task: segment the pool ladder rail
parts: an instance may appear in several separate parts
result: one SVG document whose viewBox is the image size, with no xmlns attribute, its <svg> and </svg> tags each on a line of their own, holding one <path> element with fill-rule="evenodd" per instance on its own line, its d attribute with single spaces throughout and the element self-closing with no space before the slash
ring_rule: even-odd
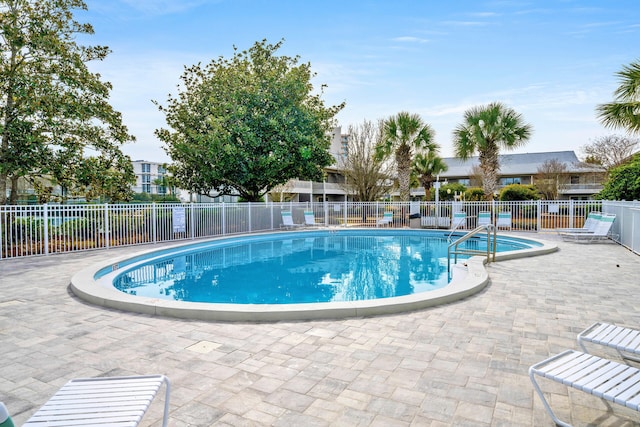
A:
<svg viewBox="0 0 640 427">
<path fill-rule="evenodd" d="M 451 270 L 451 257 L 454 256 L 454 264 L 458 263 L 457 262 L 458 255 L 486 255 L 487 263 L 495 262 L 495 258 L 497 243 L 496 239 L 497 233 L 497 228 L 492 224 L 487 224 L 485 225 L 481 225 L 472 230 L 460 238 L 448 245 L 447 270 L 450 274 Z M 482 250 L 462 248 L 458 248 L 460 244 L 474 237 L 485 230 L 487 235 L 486 237 L 487 245 L 486 251 Z"/>
</svg>

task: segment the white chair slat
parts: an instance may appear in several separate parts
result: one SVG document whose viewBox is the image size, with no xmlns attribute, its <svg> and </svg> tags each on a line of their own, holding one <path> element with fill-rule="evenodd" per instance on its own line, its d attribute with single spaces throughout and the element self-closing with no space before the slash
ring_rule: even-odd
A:
<svg viewBox="0 0 640 427">
<path fill-rule="evenodd" d="M 575 368 L 573 374 L 569 374 L 565 377 L 565 381 L 572 386 L 581 385 L 587 384 L 593 376 L 598 375 L 599 371 L 606 365 L 608 364 L 608 361 L 604 359 L 600 359 L 592 360 L 590 359 L 581 364 L 577 370 Z M 585 371 L 588 366 L 589 371 Z"/>
<path fill-rule="evenodd" d="M 580 384 L 576 384 L 577 388 L 588 393 L 594 388 L 606 381 L 611 376 L 613 371 L 620 368 L 618 364 L 605 359 L 602 359 L 606 361 L 606 364 L 602 365 L 599 369 L 595 371 L 590 373 L 586 376 L 580 382 Z"/>
<path fill-rule="evenodd" d="M 68 382 L 23 425 L 28 426 L 81 426 L 104 425 L 121 427 L 138 425 L 162 385 L 166 383 L 165 411 L 163 425 L 167 424 L 170 385 L 168 379 L 162 375 L 155 376 L 90 378 L 86 379 L 75 379 Z"/>
<path fill-rule="evenodd" d="M 628 384 L 626 384 L 626 389 L 617 394 L 615 402 L 622 405 L 626 406 L 626 402 L 628 401 L 640 393 L 640 381 L 636 378 L 632 378 L 634 379 L 630 379 Z"/>
<path fill-rule="evenodd" d="M 615 372 L 615 375 L 609 378 L 604 382 L 598 386 L 593 389 L 592 394 L 598 397 L 605 398 L 612 401 L 616 394 L 617 389 L 616 387 L 621 383 L 625 381 L 633 372 L 628 371 L 632 370 L 638 371 L 635 369 L 621 364 L 622 369 L 617 369 L 611 372 Z M 638 376 L 637 380 L 640 380 L 640 376 Z"/>
<path fill-rule="evenodd" d="M 541 372 L 544 372 L 544 375 L 557 381 L 566 371 L 588 359 L 588 355 L 584 354 L 575 353 L 571 353 L 566 356 L 560 359 L 541 370 Z"/>
</svg>

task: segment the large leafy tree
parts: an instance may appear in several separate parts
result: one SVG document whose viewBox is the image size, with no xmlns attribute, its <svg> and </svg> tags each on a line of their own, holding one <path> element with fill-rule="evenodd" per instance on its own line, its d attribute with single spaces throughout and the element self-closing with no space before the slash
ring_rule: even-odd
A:
<svg viewBox="0 0 640 427">
<path fill-rule="evenodd" d="M 382 131 L 382 139 L 376 148 L 378 158 L 386 158 L 392 156 L 396 166 L 400 201 L 410 201 L 411 168 L 414 157 L 418 152 L 438 151 L 439 147 L 435 142 L 435 133 L 431 127 L 423 122 L 419 115 L 406 112 L 401 112 L 385 120 Z"/>
<path fill-rule="evenodd" d="M 599 118 L 605 126 L 612 128 L 621 128 L 633 133 L 640 133 L 640 61 L 637 61 L 623 67 L 617 74 L 620 80 L 620 84 L 614 93 L 614 102 L 599 105 L 596 110 Z"/>
<path fill-rule="evenodd" d="M 339 160 L 338 164 L 345 179 L 344 187 L 346 191 L 353 192 L 354 199 L 358 201 L 373 201 L 377 200 L 387 193 L 391 186 L 390 173 L 388 163 L 376 157 L 375 149 L 380 140 L 380 125 L 366 120 L 357 125 L 350 125 L 348 129 L 348 135 L 346 151 Z"/>
<path fill-rule="evenodd" d="M 73 10 L 87 10 L 83 0 L 0 0 L 0 203 L 15 203 L 17 199 L 17 185 L 20 178 L 34 179 L 45 177 L 55 182 L 79 180 L 73 171 L 79 170 L 87 148 L 98 154 L 96 161 L 117 175 L 117 182 L 132 183 L 135 179 L 132 169 L 118 169 L 129 160 L 119 149 L 120 144 L 134 139 L 121 122 L 121 115 L 111 107 L 108 101 L 111 84 L 101 81 L 100 75 L 89 71 L 87 63 L 94 60 L 103 60 L 110 51 L 104 46 L 82 46 L 77 43 L 77 37 L 93 33 L 92 25 L 79 23 L 73 19 Z M 8 187 L 11 191 L 8 201 L 6 195 Z"/>
<path fill-rule="evenodd" d="M 463 123 L 457 126 L 453 133 L 453 140 L 456 156 L 464 160 L 469 158 L 478 152 L 479 156 L 479 165 L 481 170 L 483 190 L 487 199 L 492 200 L 497 188 L 497 179 L 500 168 L 499 161 L 499 149 L 514 149 L 522 146 L 527 143 L 532 131 L 532 127 L 525 123 L 521 115 L 510 108 L 496 102 L 483 106 L 471 108 L 465 112 Z"/>
<path fill-rule="evenodd" d="M 165 113 L 167 123 L 171 129 L 156 129 L 156 134 L 166 145 L 166 150 L 173 160 L 172 171 L 181 187 L 203 195 L 222 194 L 239 194 L 244 200 L 257 201 L 272 188 L 293 178 L 308 180 L 321 180 L 323 169 L 334 161 L 328 150 L 330 145 L 330 132 L 335 123 L 334 117 L 344 105 L 326 107 L 319 94 L 314 94 L 310 80 L 314 76 L 309 63 L 298 64 L 300 58 L 275 55 L 283 42 L 273 45 L 264 40 L 256 43 L 247 51 L 235 51 L 231 59 L 220 58 L 203 67 L 199 64 L 186 69 L 181 78 L 182 86 L 177 96 L 169 96 L 167 105 L 158 107 Z"/>
<path fill-rule="evenodd" d="M 598 197 L 603 199 L 614 200 L 636 200 L 640 199 L 640 154 L 635 154 L 630 161 L 614 168 L 610 170 L 608 180 L 605 182 L 603 190 L 599 193 Z"/>
<path fill-rule="evenodd" d="M 427 201 L 431 200 L 431 189 L 434 182 L 435 182 L 438 175 L 446 171 L 448 167 L 444 160 L 438 155 L 436 151 L 430 151 L 423 153 L 419 153 L 415 156 L 413 164 L 413 169 L 417 176 L 421 186 L 425 189 L 425 200 Z"/>
</svg>

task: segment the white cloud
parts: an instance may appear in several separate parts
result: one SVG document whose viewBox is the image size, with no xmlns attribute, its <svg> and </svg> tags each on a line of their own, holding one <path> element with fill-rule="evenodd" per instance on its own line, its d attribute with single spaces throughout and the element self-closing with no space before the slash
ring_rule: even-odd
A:
<svg viewBox="0 0 640 427">
<path fill-rule="evenodd" d="M 393 41 L 411 43 L 427 43 L 430 41 L 427 39 L 409 36 L 400 36 L 402 37 L 397 37 L 393 39 Z"/>
</svg>

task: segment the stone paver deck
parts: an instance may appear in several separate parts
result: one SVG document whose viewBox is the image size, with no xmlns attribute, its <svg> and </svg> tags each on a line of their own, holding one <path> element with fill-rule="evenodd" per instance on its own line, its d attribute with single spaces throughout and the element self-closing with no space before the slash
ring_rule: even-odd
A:
<svg viewBox="0 0 640 427">
<path fill-rule="evenodd" d="M 138 252 L 141 248 L 112 249 L 85 253 L 0 261 L 0 401 L 4 401 L 19 426 L 70 378 L 163 373 L 172 381 L 170 425 L 175 426 L 505 426 L 549 426 L 553 425 L 534 392 L 526 372 L 530 365 L 566 348 L 576 348 L 576 334 L 597 320 L 640 327 L 640 299 L 636 296 L 640 281 L 640 257 L 615 244 L 578 244 L 559 242 L 560 251 L 551 255 L 500 262 L 489 266 L 491 282 L 481 293 L 455 303 L 405 314 L 331 321 L 284 322 L 269 324 L 207 322 L 157 318 L 94 307 L 72 296 L 67 288 L 70 278 L 79 268 L 125 254 Z M 559 416 L 578 425 L 628 426 L 640 423 L 638 414 L 616 405 L 609 409 L 601 400 L 553 383 L 543 383 Z M 159 426 L 162 414 L 162 398 L 157 398 L 141 425 Z M 615 358 L 616 354 L 598 348 L 599 353 Z M 537 234 L 537 238 L 555 239 L 553 235 Z"/>
</svg>

